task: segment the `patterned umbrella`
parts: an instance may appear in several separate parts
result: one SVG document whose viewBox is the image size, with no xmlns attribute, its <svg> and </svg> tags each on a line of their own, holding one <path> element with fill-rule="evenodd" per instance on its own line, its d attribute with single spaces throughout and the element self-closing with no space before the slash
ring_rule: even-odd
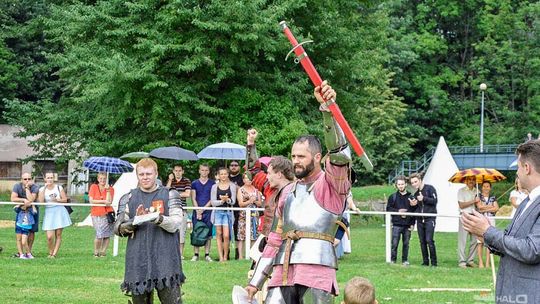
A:
<svg viewBox="0 0 540 304">
<path fill-rule="evenodd" d="M 83 162 L 83 166 L 88 169 L 93 171 L 119 174 L 127 172 L 132 172 L 134 168 L 129 162 L 117 158 L 101 156 L 103 157 L 91 157 Z"/>
<path fill-rule="evenodd" d="M 467 177 L 471 177 L 472 176 L 476 178 L 476 183 L 479 184 L 483 182 L 483 181 L 496 182 L 506 179 L 507 178 L 496 169 L 478 168 L 470 168 L 472 169 L 467 169 L 456 172 L 449 180 L 450 182 L 455 183 L 465 183 Z"/>
</svg>

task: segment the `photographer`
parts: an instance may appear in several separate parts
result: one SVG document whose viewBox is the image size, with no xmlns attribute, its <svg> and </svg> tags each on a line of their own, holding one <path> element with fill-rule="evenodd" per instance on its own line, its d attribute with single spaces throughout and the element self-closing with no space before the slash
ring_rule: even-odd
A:
<svg viewBox="0 0 540 304">
<path fill-rule="evenodd" d="M 397 259 L 397 251 L 401 237 L 403 243 L 402 248 L 402 263 L 405 267 L 409 265 L 408 257 L 409 247 L 409 241 L 411 236 L 411 232 L 414 226 L 414 217 L 402 215 L 392 215 L 392 236 L 391 259 L 391 263 L 396 263 Z M 401 212 L 399 213 L 414 212 L 416 209 L 416 203 L 414 206 L 408 198 L 412 198 L 411 194 L 406 190 L 406 176 L 397 176 L 395 184 L 397 191 L 389 197 L 386 211 L 391 212 Z"/>
</svg>

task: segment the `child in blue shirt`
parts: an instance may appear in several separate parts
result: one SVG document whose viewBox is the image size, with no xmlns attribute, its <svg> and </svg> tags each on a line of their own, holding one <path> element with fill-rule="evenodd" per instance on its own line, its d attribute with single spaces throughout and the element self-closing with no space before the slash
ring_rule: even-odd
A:
<svg viewBox="0 0 540 304">
<path fill-rule="evenodd" d="M 16 229 L 17 238 L 21 237 L 21 244 L 18 248 L 19 258 L 22 259 L 32 259 L 34 258 L 31 253 L 29 247 L 28 240 L 28 236 L 32 227 L 35 223 L 34 215 L 37 213 L 35 206 L 27 207 L 23 205 L 18 205 L 13 208 L 17 215 L 16 218 Z"/>
</svg>

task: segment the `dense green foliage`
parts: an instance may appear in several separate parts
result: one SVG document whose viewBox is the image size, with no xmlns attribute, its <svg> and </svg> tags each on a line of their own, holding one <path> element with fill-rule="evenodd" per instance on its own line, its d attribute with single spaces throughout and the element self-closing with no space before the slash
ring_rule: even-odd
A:
<svg viewBox="0 0 540 304">
<path fill-rule="evenodd" d="M 290 48 L 277 23 L 286 19 L 299 40 L 314 39 L 306 48 L 320 73 L 337 89 L 340 107 L 371 157 L 376 169 L 363 183 L 380 182 L 399 161 L 434 145 L 439 135 L 445 135 L 449 144 L 477 144 L 479 113 L 479 83 L 487 83 L 485 144 L 517 142 L 540 122 L 540 4 L 532 1 L 387 1 L 258 0 L 254 1 L 117 0 L 99 1 L 58 0 L 22 1 L 9 0 L 0 2 L 0 98 L 7 122 L 25 127 L 22 136 L 34 136 L 33 144 L 40 157 L 78 158 L 83 150 L 92 155 L 118 156 L 127 152 L 145 150 L 164 145 L 176 145 L 197 151 L 209 144 L 222 141 L 245 142 L 245 129 L 253 126 L 260 130 L 259 148 L 263 154 L 288 154 L 292 140 L 302 133 L 321 134 L 320 118 L 309 81 L 299 66 L 282 60 Z"/>
</svg>

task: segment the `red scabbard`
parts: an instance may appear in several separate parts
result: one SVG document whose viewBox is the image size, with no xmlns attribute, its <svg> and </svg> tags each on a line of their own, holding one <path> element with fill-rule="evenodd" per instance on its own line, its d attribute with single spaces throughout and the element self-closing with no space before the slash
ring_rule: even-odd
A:
<svg viewBox="0 0 540 304">
<path fill-rule="evenodd" d="M 345 119 L 339 107 L 335 101 L 332 101 L 328 107 L 336 121 L 343 131 L 345 136 L 355 153 L 360 157 L 363 164 L 367 170 L 371 171 L 373 168 L 372 164 L 356 136 Z M 280 24 L 284 33 L 292 45 L 293 49 L 298 61 L 302 66 L 315 87 L 322 85 L 322 80 L 304 49 L 298 42 L 288 27 L 285 21 L 280 22 Z"/>
</svg>

